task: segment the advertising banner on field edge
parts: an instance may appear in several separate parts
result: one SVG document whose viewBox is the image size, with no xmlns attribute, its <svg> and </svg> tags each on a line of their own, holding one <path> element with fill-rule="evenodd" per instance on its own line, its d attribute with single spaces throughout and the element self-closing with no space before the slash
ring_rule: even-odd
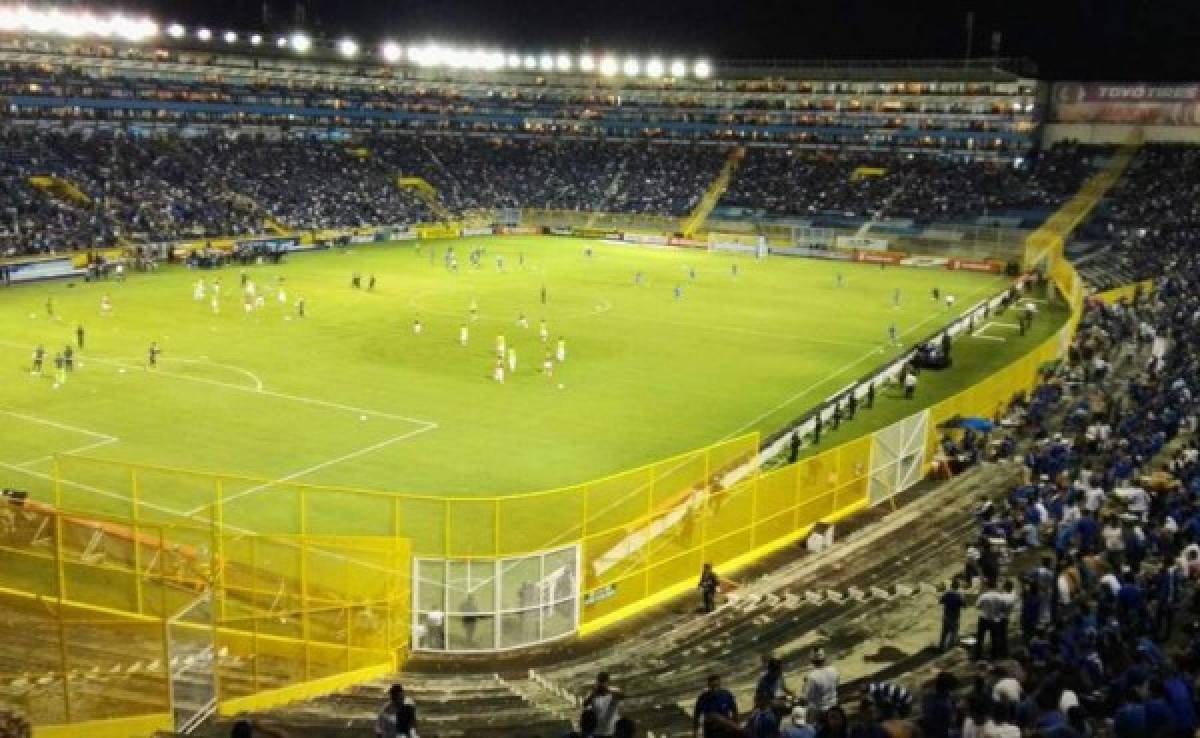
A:
<svg viewBox="0 0 1200 738">
<path fill-rule="evenodd" d="M 77 273 L 71 256 L 66 256 L 61 258 L 51 259 L 37 259 L 26 261 L 16 261 L 0 264 L 0 269 L 4 270 L 4 280 L 14 283 L 72 276 Z"/>
<path fill-rule="evenodd" d="M 632 233 L 625 233 L 623 239 L 625 242 L 647 245 L 668 245 L 669 239 L 665 236 L 659 235 Z"/>
<path fill-rule="evenodd" d="M 999 273 L 1004 271 L 1005 263 L 1001 261 L 991 260 L 977 260 L 954 258 L 949 258 L 946 262 L 946 266 L 950 270 Z"/>
<path fill-rule="evenodd" d="M 907 255 L 905 252 L 885 251 L 873 251 L 855 250 L 853 256 L 852 260 L 857 262 L 887 264 L 901 264 Z"/>
</svg>

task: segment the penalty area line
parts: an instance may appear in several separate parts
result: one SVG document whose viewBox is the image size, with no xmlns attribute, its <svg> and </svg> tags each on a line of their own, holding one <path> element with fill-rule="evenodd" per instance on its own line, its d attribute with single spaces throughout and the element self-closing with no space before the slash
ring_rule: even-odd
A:
<svg viewBox="0 0 1200 738">
<path fill-rule="evenodd" d="M 329 467 L 352 460 L 430 431 L 438 426 L 435 425 L 421 427 L 345 454 L 293 472 L 269 482 L 263 483 L 226 497 L 222 500 L 222 504 L 227 504 L 232 501 L 308 475 Z M 189 517 L 208 507 L 208 505 L 202 505 L 183 513 Z"/>
</svg>

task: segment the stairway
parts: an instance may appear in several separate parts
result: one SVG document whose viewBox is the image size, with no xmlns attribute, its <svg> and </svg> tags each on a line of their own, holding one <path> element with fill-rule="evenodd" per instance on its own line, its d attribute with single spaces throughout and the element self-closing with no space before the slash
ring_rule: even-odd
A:
<svg viewBox="0 0 1200 738">
<path fill-rule="evenodd" d="M 29 177 L 29 184 L 35 188 L 40 190 L 57 199 L 81 208 L 90 208 L 92 204 L 92 199 L 70 181 L 53 175 L 38 175 Z"/>
<path fill-rule="evenodd" d="M 731 150 L 723 167 L 691 214 L 684 221 L 681 229 L 685 238 L 691 238 L 703 225 L 727 189 L 737 169 L 745 155 L 745 148 L 740 146 Z"/>
<path fill-rule="evenodd" d="M 396 180 L 397 186 L 404 190 L 412 191 L 431 211 L 441 221 L 451 221 L 454 217 L 441 201 L 437 191 L 428 181 L 419 177 L 398 177 Z"/>
<path fill-rule="evenodd" d="M 281 222 L 272 217 L 252 198 L 243 194 L 230 190 L 224 194 L 236 208 L 256 214 L 261 220 L 265 228 L 272 236 L 288 236 L 292 231 Z"/>
</svg>

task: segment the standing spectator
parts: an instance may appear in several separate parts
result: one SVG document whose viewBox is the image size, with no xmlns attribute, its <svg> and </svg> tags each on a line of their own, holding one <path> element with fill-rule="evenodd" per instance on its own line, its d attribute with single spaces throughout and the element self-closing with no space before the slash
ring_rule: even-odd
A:
<svg viewBox="0 0 1200 738">
<path fill-rule="evenodd" d="M 815 648 L 812 655 L 812 662 L 813 668 L 807 675 L 805 684 L 804 693 L 809 708 L 820 714 L 837 705 L 838 697 L 839 674 L 835 668 L 826 664 L 826 656 L 823 648 Z"/>
<path fill-rule="evenodd" d="M 817 729 L 816 738 L 848 738 L 848 722 L 842 708 L 835 706 L 821 716 Z"/>
<path fill-rule="evenodd" d="M 720 585 L 720 581 L 711 564 L 706 562 L 703 566 L 702 573 L 698 585 L 702 595 L 702 605 L 704 613 L 712 613 L 715 609 L 716 598 Z"/>
<path fill-rule="evenodd" d="M 757 704 L 759 697 L 763 697 L 779 711 L 784 712 L 783 706 L 794 696 L 792 691 L 787 686 L 783 671 L 782 661 L 775 657 L 771 657 L 766 660 L 765 671 L 756 684 L 755 699 Z"/>
<path fill-rule="evenodd" d="M 940 672 L 935 679 L 933 687 L 923 698 L 921 716 L 919 723 L 923 738 L 949 738 L 957 729 L 959 724 L 957 707 L 953 692 L 957 685 L 955 677 L 950 672 Z"/>
<path fill-rule="evenodd" d="M 375 731 L 376 738 L 416 738 L 415 728 L 417 724 L 416 707 L 413 701 L 405 695 L 404 687 L 398 683 L 389 688 L 389 701 L 380 712 L 376 720 Z"/>
<path fill-rule="evenodd" d="M 756 693 L 754 710 L 748 716 L 745 726 L 745 730 L 749 738 L 777 738 L 779 734 L 779 723 L 771 702 L 766 695 Z"/>
<path fill-rule="evenodd" d="M 620 719 L 618 704 L 624 695 L 619 689 L 610 686 L 610 675 L 606 672 L 600 672 L 597 677 L 595 685 L 584 700 L 584 708 L 594 714 L 596 727 L 593 735 L 602 738 L 612 738 L 616 730 L 617 723 Z"/>
<path fill-rule="evenodd" d="M 803 706 L 797 706 L 792 709 L 791 714 L 781 729 L 780 734 L 781 738 L 815 738 L 815 729 L 809 724 L 807 716 L 807 709 Z"/>
<path fill-rule="evenodd" d="M 943 593 L 939 601 L 943 610 L 941 634 L 939 641 L 939 649 L 946 652 L 957 643 L 960 626 L 960 614 L 966 603 L 959 589 L 959 579 L 955 576 L 951 581 L 948 590 Z"/>
<path fill-rule="evenodd" d="M 698 737 L 700 728 L 711 716 L 717 716 L 735 722 L 739 719 L 736 701 L 732 693 L 721 687 L 720 675 L 712 674 L 707 679 L 707 688 L 697 697 L 693 715 L 693 735 Z"/>
</svg>

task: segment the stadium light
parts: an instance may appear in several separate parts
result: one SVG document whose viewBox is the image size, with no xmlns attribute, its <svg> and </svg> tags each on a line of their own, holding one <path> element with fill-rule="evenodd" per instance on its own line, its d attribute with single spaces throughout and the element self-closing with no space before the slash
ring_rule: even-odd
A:
<svg viewBox="0 0 1200 738">
<path fill-rule="evenodd" d="M 537 61 L 535 57 L 531 55 L 529 55 L 524 58 L 523 63 L 524 68 L 528 70 L 534 70 L 537 66 Z"/>
<path fill-rule="evenodd" d="M 168 36 L 174 39 L 178 39 L 183 38 L 186 34 L 186 30 L 184 26 L 178 23 L 174 23 L 168 26 L 167 31 Z"/>
<path fill-rule="evenodd" d="M 556 68 L 560 71 L 565 72 L 570 71 L 572 64 L 570 56 L 564 53 L 560 53 L 556 58 Z"/>
<path fill-rule="evenodd" d="M 223 36 L 224 41 L 231 44 L 236 42 L 238 38 L 236 32 L 232 31 L 226 31 Z"/>
<path fill-rule="evenodd" d="M 77 12 L 58 9 L 42 10 L 25 7 L 13 8 L 0 8 L 0 31 L 22 31 L 73 36 L 91 35 L 105 37 L 115 37 L 134 42 L 144 41 L 157 35 L 159 29 L 157 23 L 147 18 L 135 19 L 118 13 L 107 17 L 98 17 L 86 12 Z"/>
<path fill-rule="evenodd" d="M 69 37 L 78 37 L 86 34 L 94 29 L 96 21 L 89 14 L 85 14 L 77 16 L 55 9 L 50 12 L 50 27 Z"/>
<path fill-rule="evenodd" d="M 711 65 L 706 60 L 700 60 L 695 63 L 693 70 L 694 75 L 699 78 L 702 79 L 708 78 L 711 74 Z"/>
<path fill-rule="evenodd" d="M 277 48 L 283 48 L 287 47 L 288 43 L 288 39 L 285 37 L 279 37 L 276 41 Z"/>
<path fill-rule="evenodd" d="M 600 71 L 602 75 L 610 77 L 615 76 L 619 69 L 618 63 L 616 59 L 610 56 L 602 59 L 600 63 Z"/>
<path fill-rule="evenodd" d="M 402 58 L 403 51 L 400 45 L 394 42 L 389 41 L 382 44 L 381 49 L 381 55 L 384 60 L 389 63 L 396 63 Z"/>
<path fill-rule="evenodd" d="M 549 54 L 543 54 L 539 60 L 539 66 L 542 71 L 552 71 L 554 68 L 554 58 Z"/>
<path fill-rule="evenodd" d="M 671 63 L 670 72 L 671 77 L 676 78 L 682 78 L 686 76 L 687 66 L 685 62 L 681 60 L 676 60 Z"/>
<path fill-rule="evenodd" d="M 638 75 L 640 67 L 638 60 L 633 58 L 627 58 L 623 65 L 623 75 L 632 77 Z"/>
<path fill-rule="evenodd" d="M 204 42 L 208 42 L 212 37 L 212 33 L 209 29 L 205 28 L 201 28 L 197 30 L 196 35 L 197 39 Z"/>
<path fill-rule="evenodd" d="M 263 39 L 262 35 L 255 33 L 250 36 L 250 43 L 254 46 L 258 46 L 262 43 Z"/>
<path fill-rule="evenodd" d="M 359 50 L 359 46 L 357 42 L 352 39 L 347 38 L 339 41 L 338 44 L 338 50 L 341 55 L 348 58 L 356 56 Z"/>
<path fill-rule="evenodd" d="M 582 54 L 579 60 L 579 66 L 582 71 L 587 72 L 592 72 L 596 67 L 594 57 L 589 54 Z"/>
<path fill-rule="evenodd" d="M 509 68 L 516 69 L 521 66 L 521 61 L 520 57 L 516 54 L 509 54 L 507 57 L 507 65 Z"/>
<path fill-rule="evenodd" d="M 656 78 L 661 78 L 664 74 L 664 64 L 660 59 L 652 58 L 646 64 L 646 74 L 651 77 Z"/>
<path fill-rule="evenodd" d="M 298 53 L 306 53 L 311 49 L 312 45 L 311 39 L 303 33 L 294 33 L 290 40 L 291 47 Z"/>
</svg>

